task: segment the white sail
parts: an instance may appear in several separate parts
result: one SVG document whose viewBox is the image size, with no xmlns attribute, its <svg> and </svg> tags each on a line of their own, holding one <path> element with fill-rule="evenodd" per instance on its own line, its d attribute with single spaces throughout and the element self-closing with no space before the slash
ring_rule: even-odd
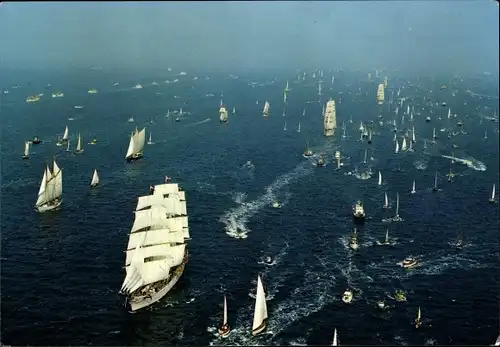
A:
<svg viewBox="0 0 500 347">
<path fill-rule="evenodd" d="M 335 328 L 334 331 L 334 335 L 333 340 L 331 346 L 338 346 L 337 330 Z"/>
<path fill-rule="evenodd" d="M 252 335 L 256 335 L 266 328 L 266 321 L 268 317 L 267 312 L 267 308 L 265 294 L 263 286 L 261 279 L 259 274 L 257 281 L 257 289 L 255 306 L 253 323 L 252 328 Z"/>
<path fill-rule="evenodd" d="M 417 320 L 420 321 L 421 319 L 421 310 L 419 306 L 417 316 Z"/>
<path fill-rule="evenodd" d="M 139 197 L 138 205 L 150 206 L 150 209 L 136 211 L 134 223 L 131 230 L 127 247 L 125 263 L 126 274 L 121 291 L 126 294 L 130 294 L 145 285 L 164 280 L 169 277 L 171 268 L 181 265 L 185 257 L 186 247 L 184 233 L 184 225 L 187 229 L 187 216 L 184 220 L 174 216 L 177 212 L 171 210 L 179 207 L 183 202 L 185 207 L 185 201 L 181 201 L 177 184 L 162 184 L 159 193 L 155 190 L 153 195 Z M 163 193 L 168 190 L 173 195 L 165 197 Z"/>
<path fill-rule="evenodd" d="M 66 141 L 67 140 L 68 140 L 69 135 L 69 131 L 68 126 L 66 126 L 63 136 L 62 140 Z"/>
<path fill-rule="evenodd" d="M 415 134 L 415 130 L 413 125 L 412 130 L 412 142 L 416 142 Z"/>
<path fill-rule="evenodd" d="M 135 132 L 132 132 L 130 139 L 129 144 L 125 158 L 127 158 L 134 154 L 135 153 L 134 148 L 134 138 Z"/>
<path fill-rule="evenodd" d="M 299 121 L 297 131 L 298 132 L 300 133 L 301 129 L 301 126 Z"/>
<path fill-rule="evenodd" d="M 78 137 L 78 141 L 77 144 L 76 151 L 79 152 L 82 150 L 81 145 L 82 147 L 81 142 L 81 136 L 79 133 Z"/>
<path fill-rule="evenodd" d="M 99 184 L 99 177 L 96 169 L 94 169 L 93 176 L 91 182 L 91 186 L 95 186 Z"/>
<path fill-rule="evenodd" d="M 411 113 L 410 112 L 410 105 L 407 105 L 406 115 L 407 114 Z"/>
<path fill-rule="evenodd" d="M 46 187 L 48 178 L 47 176 L 47 172 L 49 172 L 48 168 L 43 170 L 45 171 L 44 172 L 39 190 L 37 199 L 36 204 L 36 206 L 38 206 L 42 205 L 47 202 L 45 191 L 46 191 Z"/>
<path fill-rule="evenodd" d="M 126 158 L 128 158 L 132 156 L 137 154 L 142 153 L 145 143 L 145 129 L 144 127 L 141 131 L 137 131 L 137 129 L 132 133 L 127 151 Z"/>
<path fill-rule="evenodd" d="M 395 153 L 398 153 L 399 151 L 399 144 L 397 140 L 396 139 L 396 144 Z"/>
<path fill-rule="evenodd" d="M 449 108 L 447 118 L 450 119 L 451 117 L 451 108 Z"/>
<path fill-rule="evenodd" d="M 219 111 L 220 117 L 220 121 L 222 122 L 226 122 L 228 119 L 228 112 L 223 104 L 222 106 L 221 104 Z"/>
<path fill-rule="evenodd" d="M 387 192 L 385 192 L 384 201 L 384 207 L 388 207 L 388 199 Z"/>
<path fill-rule="evenodd" d="M 410 192 L 415 193 L 416 191 L 416 182 L 414 179 L 412 189 L 412 191 Z"/>
<path fill-rule="evenodd" d="M 365 163 L 366 165 L 367 161 L 367 149 L 365 149 L 364 158 L 363 163 Z"/>
<path fill-rule="evenodd" d="M 396 206 L 396 216 L 399 216 L 399 193 L 397 193 Z"/>
<path fill-rule="evenodd" d="M 58 166 L 54 158 L 53 163 L 53 172 L 52 174 L 54 182 L 54 193 L 53 198 L 60 198 L 62 195 L 62 171 Z"/>
<path fill-rule="evenodd" d="M 66 151 L 69 152 L 70 150 L 70 142 L 68 139 L 67 143 L 67 147 Z"/>
<path fill-rule="evenodd" d="M 406 145 L 407 147 L 406 143 L 406 139 L 404 136 L 403 139 L 401 149 L 402 151 L 406 151 L 407 148 Z"/>
<path fill-rule="evenodd" d="M 286 131 L 287 129 L 287 124 L 285 120 L 284 125 L 284 129 L 282 130 Z"/>
<path fill-rule="evenodd" d="M 228 322 L 228 318 L 227 301 L 225 294 L 224 296 L 224 312 L 223 325 L 226 325 Z"/>
<path fill-rule="evenodd" d="M 152 142 L 152 132 L 150 132 L 149 141 L 148 139 L 148 144 L 151 144 Z"/>
<path fill-rule="evenodd" d="M 267 117 L 269 114 L 269 109 L 270 105 L 268 101 L 266 101 L 264 106 L 263 113 L 264 117 Z"/>
<path fill-rule="evenodd" d="M 495 184 L 494 184 L 492 189 L 491 200 L 494 200 L 495 198 Z"/>
<path fill-rule="evenodd" d="M 377 94 L 377 104 L 379 105 L 383 104 L 385 96 L 384 95 L 384 84 L 382 83 L 378 85 Z"/>
<path fill-rule="evenodd" d="M 334 132 L 334 130 L 337 126 L 336 121 L 336 107 L 335 100 L 329 100 L 326 104 L 324 112 L 324 136 L 333 136 Z"/>
<path fill-rule="evenodd" d="M 380 170 L 378 173 L 378 185 L 382 185 L 382 176 Z"/>
<path fill-rule="evenodd" d="M 29 156 L 30 142 L 28 141 L 25 142 L 24 152 L 24 156 L 28 157 Z"/>
</svg>

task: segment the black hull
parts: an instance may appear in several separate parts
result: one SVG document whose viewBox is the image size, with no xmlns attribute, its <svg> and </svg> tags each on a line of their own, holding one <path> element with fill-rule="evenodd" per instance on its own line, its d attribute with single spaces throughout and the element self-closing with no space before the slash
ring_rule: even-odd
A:
<svg viewBox="0 0 500 347">
<path fill-rule="evenodd" d="M 23 156 L 22 159 L 25 160 L 29 159 L 29 156 Z"/>
<path fill-rule="evenodd" d="M 38 140 L 39 141 L 32 141 L 32 144 L 39 144 L 42 142 Z"/>
<path fill-rule="evenodd" d="M 130 157 L 126 159 L 127 163 L 129 163 L 139 160 L 143 158 L 142 154 L 141 156 L 135 157 Z"/>
</svg>

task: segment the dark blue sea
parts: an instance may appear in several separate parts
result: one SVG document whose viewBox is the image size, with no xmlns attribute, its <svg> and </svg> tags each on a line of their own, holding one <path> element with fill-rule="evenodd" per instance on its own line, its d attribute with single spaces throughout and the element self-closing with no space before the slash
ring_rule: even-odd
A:
<svg viewBox="0 0 500 347">
<path fill-rule="evenodd" d="M 487 203 L 494 183 L 499 188 L 499 124 L 488 119 L 498 112 L 498 83 L 490 76 L 414 75 L 390 71 L 385 100 L 394 92 L 394 104 L 375 105 L 378 80 L 369 82 L 366 71 L 325 71 L 322 96 L 317 95 L 318 76 L 313 80 L 312 71 L 299 83 L 296 72 L 272 71 L 212 73 L 200 71 L 124 72 L 92 69 L 64 71 L 4 71 L 0 87 L 10 92 L 1 96 L 1 343 L 12 345 L 156 345 L 160 344 L 263 345 L 330 344 L 336 327 L 340 344 L 448 344 L 465 345 L 492 344 L 499 333 L 499 205 Z M 124 278 L 124 254 L 138 196 L 148 194 L 148 185 L 161 183 L 166 174 L 186 190 L 191 237 L 189 244 L 190 259 L 183 276 L 168 296 L 153 306 L 133 314 L 127 312 L 118 293 Z M 33 211 L 44 167 L 54 156 L 63 171 L 63 202 L 61 210 L 42 214 Z M 268 291 L 268 327 L 266 333 L 251 338 L 254 301 L 249 295 L 253 290 L 259 273 Z M 144 159 L 128 165 L 124 158 L 131 132 L 136 126 L 152 133 L 154 144 L 145 146 Z M 350 209 L 357 199 L 363 199 L 368 220 L 358 230 L 361 247 L 355 252 L 346 247 L 354 226 Z M 417 139 L 413 152 L 394 153 L 393 128 L 389 123 L 397 118 L 399 142 L 405 130 L 414 126 Z M 337 131 L 331 139 L 323 136 L 322 107 L 330 97 L 337 101 Z M 78 157 L 55 145 L 68 124 L 72 148 L 81 132 L 85 152 Z M 234 332 L 226 339 L 219 339 L 215 331 L 222 318 L 223 294 L 228 296 L 229 320 Z M 308 141 L 315 153 L 324 152 L 328 163 L 323 169 L 301 156 Z M 24 142 L 38 134 L 44 143 L 33 146 L 29 160 L 21 160 Z M 373 127 L 373 144 L 358 141 L 360 121 Z M 400 194 L 400 215 L 405 221 L 387 224 L 381 219 L 394 215 L 396 192 Z M 219 124 L 218 111 L 221 98 L 231 112 L 228 124 Z M 396 264 L 411 254 L 420 261 L 417 267 L 407 271 Z M 458 157 L 473 160 L 474 168 L 440 157 L 453 153 Z M 388 298 L 397 288 L 406 291 L 407 302 L 396 302 Z M 348 286 L 354 290 L 354 302 L 344 305 L 340 297 Z M 90 182 L 94 168 L 100 173 L 101 185 L 91 191 Z M 397 89 L 408 99 L 395 117 Z M 395 246 L 380 246 L 375 242 L 384 238 L 387 227 Z M 179 123 L 165 115 L 182 107 L 184 114 Z M 407 103 L 420 114 L 400 120 Z M 412 324 L 420 306 L 424 325 L 416 330 Z M 44 92 L 39 103 L 26 104 L 26 96 Z M 338 170 L 333 155 L 339 149 L 345 165 Z M 283 103 L 283 90 L 287 79 L 291 83 L 286 107 Z M 383 312 L 376 307 L 376 301 L 385 297 L 389 308 Z M 392 204 L 389 213 L 382 209 L 384 191 Z M 266 100 L 270 102 L 270 116 L 265 120 L 261 111 Z M 453 244 L 461 233 L 466 246 L 459 250 Z M 446 182 L 450 167 L 457 175 L 453 183 Z M 261 261 L 269 254 L 276 262 L 270 267 Z M 51 98 L 53 89 L 66 93 L 63 98 Z M 275 198 L 284 205 L 280 210 L 270 207 Z M 439 192 L 431 191 L 437 170 Z M 439 137 L 434 145 L 430 141 L 434 127 Z M 368 180 L 359 179 L 361 172 L 372 172 Z M 99 140 L 95 147 L 87 144 L 94 135 Z M 383 174 L 383 185 L 377 185 L 378 170 Z M 447 120 L 448 106 L 457 117 Z M 99 94 L 89 95 L 88 88 L 98 88 Z M 409 194 L 414 179 L 418 193 Z M 138 82 L 145 88 L 138 90 L 131 89 Z M 449 139 L 448 130 L 460 133 Z M 456 120 L 464 122 L 461 134 Z M 342 138 L 344 122 L 347 138 Z M 362 161 L 367 148 L 367 163 Z"/>
</svg>

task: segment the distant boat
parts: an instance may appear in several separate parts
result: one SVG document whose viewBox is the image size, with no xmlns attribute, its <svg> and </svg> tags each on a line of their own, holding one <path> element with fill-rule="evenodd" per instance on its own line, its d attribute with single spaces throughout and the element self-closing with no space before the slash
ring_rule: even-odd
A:
<svg viewBox="0 0 500 347">
<path fill-rule="evenodd" d="M 435 177 L 433 191 L 436 191 L 434 192 L 438 191 L 438 181 L 437 170 L 435 173 Z"/>
<path fill-rule="evenodd" d="M 29 155 L 30 143 L 31 142 L 27 141 L 25 143 L 24 149 L 24 153 L 22 157 L 22 159 L 29 159 Z"/>
<path fill-rule="evenodd" d="M 222 324 L 218 331 L 220 336 L 223 337 L 227 337 L 231 331 L 230 327 L 228 323 L 228 319 L 227 302 L 226 296 L 224 295 L 223 309 L 224 309 L 223 323 Z"/>
<path fill-rule="evenodd" d="M 129 162 L 139 159 L 143 157 L 143 152 L 145 140 L 145 127 L 140 132 L 136 129 L 131 135 L 125 159 Z"/>
<path fill-rule="evenodd" d="M 417 316 L 415 320 L 415 328 L 419 328 L 420 327 L 422 323 L 421 318 L 421 310 L 419 306 Z"/>
<path fill-rule="evenodd" d="M 300 133 L 301 129 L 301 125 L 299 121 L 297 131 L 298 132 Z"/>
<path fill-rule="evenodd" d="M 382 83 L 378 85 L 377 91 L 377 95 L 376 100 L 377 98 L 377 103 L 378 105 L 382 105 L 384 101 L 384 83 L 383 85 Z"/>
<path fill-rule="evenodd" d="M 98 92 L 98 90 L 96 89 L 89 89 L 88 92 L 88 94 L 97 94 Z"/>
<path fill-rule="evenodd" d="M 53 92 L 52 94 L 52 98 L 59 98 L 64 97 L 64 93 L 60 92 Z"/>
<path fill-rule="evenodd" d="M 331 346 L 338 346 L 338 342 L 337 331 L 338 330 L 334 329 L 334 335 L 333 340 Z"/>
<path fill-rule="evenodd" d="M 62 170 L 58 166 L 54 158 L 53 163 L 53 171 L 51 172 L 47 164 L 46 168 L 45 168 L 36 203 L 35 206 L 38 212 L 44 212 L 56 209 L 61 205 L 62 201 Z"/>
<path fill-rule="evenodd" d="M 396 139 L 396 144 L 395 153 L 398 153 L 399 151 L 399 144 L 397 140 Z"/>
<path fill-rule="evenodd" d="M 134 89 L 141 89 L 144 87 L 140 84 L 136 84 L 133 88 Z"/>
<path fill-rule="evenodd" d="M 75 152 L 76 154 L 80 154 L 84 152 L 84 150 L 82 148 L 81 136 L 82 135 L 78 134 L 78 139 L 77 146 Z"/>
<path fill-rule="evenodd" d="M 382 185 L 382 176 L 380 170 L 378 173 L 378 185 Z"/>
<path fill-rule="evenodd" d="M 495 184 L 494 184 L 492 189 L 491 198 L 489 199 L 489 203 L 495 203 Z"/>
<path fill-rule="evenodd" d="M 152 132 L 150 132 L 149 140 L 148 140 L 147 144 L 150 145 L 154 144 L 154 142 L 152 140 Z"/>
<path fill-rule="evenodd" d="M 384 203 L 383 207 L 384 209 L 388 209 L 389 206 L 388 201 L 388 196 L 386 191 L 384 194 L 385 195 L 384 198 Z"/>
<path fill-rule="evenodd" d="M 354 250 L 357 250 L 359 246 L 358 243 L 357 236 L 357 232 L 356 227 L 353 232 L 353 234 L 349 242 L 349 247 Z"/>
<path fill-rule="evenodd" d="M 91 182 L 91 187 L 97 187 L 95 186 L 99 185 L 99 177 L 96 169 L 94 169 L 93 176 Z"/>
<path fill-rule="evenodd" d="M 67 147 L 66 151 L 69 152 L 70 152 L 70 142 L 69 139 L 67 143 Z"/>
<path fill-rule="evenodd" d="M 40 144 L 41 142 L 40 138 L 38 136 L 34 136 L 31 142 L 33 143 L 31 144 Z"/>
<path fill-rule="evenodd" d="M 223 123 L 227 123 L 228 119 L 228 113 L 224 105 L 222 104 L 221 103 L 219 111 L 220 117 L 220 122 Z"/>
<path fill-rule="evenodd" d="M 284 125 L 284 129 L 282 130 L 286 131 L 287 129 L 287 124 L 285 120 Z"/>
<path fill-rule="evenodd" d="M 416 182 L 414 179 L 413 184 L 413 186 L 411 192 L 411 194 L 415 194 L 416 192 Z"/>
<path fill-rule="evenodd" d="M 406 143 L 406 139 L 404 136 L 403 139 L 401 149 L 402 151 L 406 151 L 407 148 L 406 145 L 407 147 Z"/>
<path fill-rule="evenodd" d="M 127 120 L 129 123 L 133 123 L 135 121 L 133 117 L 131 117 Z"/>
<path fill-rule="evenodd" d="M 365 217 L 365 213 L 364 209 L 363 204 L 360 200 L 358 200 L 352 209 L 353 216 L 356 220 L 363 221 L 364 221 Z"/>
<path fill-rule="evenodd" d="M 270 105 L 268 101 L 266 101 L 263 109 L 263 115 L 264 117 L 268 117 L 269 113 L 269 111 Z"/>
<path fill-rule="evenodd" d="M 324 136 L 325 136 L 329 137 L 334 135 L 334 130 L 337 126 L 336 121 L 336 107 L 335 100 L 330 99 L 326 104 L 324 111 Z"/>
<path fill-rule="evenodd" d="M 261 278 L 259 274 L 257 281 L 257 291 L 256 295 L 254 315 L 252 327 L 252 335 L 254 336 L 258 334 L 263 331 L 266 327 L 268 318 L 267 309 L 266 299 L 264 289 Z"/>
</svg>

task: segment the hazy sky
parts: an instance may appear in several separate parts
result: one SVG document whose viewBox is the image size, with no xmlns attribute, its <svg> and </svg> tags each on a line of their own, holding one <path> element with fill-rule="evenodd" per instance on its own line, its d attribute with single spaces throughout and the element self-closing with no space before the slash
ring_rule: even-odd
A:
<svg viewBox="0 0 500 347">
<path fill-rule="evenodd" d="M 470 1 L 424 1 L 280 2 L 142 2 L 34 3 L 5 3 L 0 6 L 0 62 L 6 67 L 90 66 L 136 68 L 184 67 L 269 68 L 281 67 L 300 68 L 338 67 L 366 69 L 380 67 L 395 68 L 466 69 L 498 70 L 499 28 L 499 8 L 493 0 L 474 0 Z"/>
</svg>

